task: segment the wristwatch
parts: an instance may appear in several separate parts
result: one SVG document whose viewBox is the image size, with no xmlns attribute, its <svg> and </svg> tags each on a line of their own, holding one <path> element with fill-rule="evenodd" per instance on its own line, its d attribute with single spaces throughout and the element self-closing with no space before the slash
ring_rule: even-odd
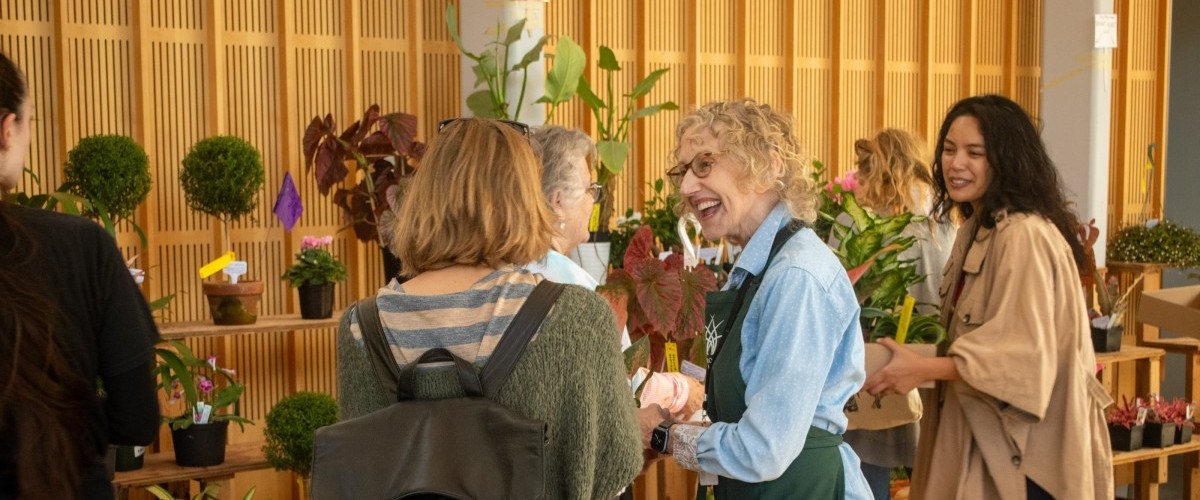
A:
<svg viewBox="0 0 1200 500">
<path fill-rule="evenodd" d="M 656 428 L 652 430 L 650 441 L 650 448 L 660 453 L 667 453 L 670 435 L 670 427 L 676 424 L 675 420 L 668 419 L 659 424 Z"/>
</svg>

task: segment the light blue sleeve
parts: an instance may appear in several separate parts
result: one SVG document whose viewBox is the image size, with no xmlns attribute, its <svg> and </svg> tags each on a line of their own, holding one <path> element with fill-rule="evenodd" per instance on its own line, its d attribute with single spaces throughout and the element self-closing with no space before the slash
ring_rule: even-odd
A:
<svg viewBox="0 0 1200 500">
<path fill-rule="evenodd" d="M 699 437 L 696 450 L 698 462 L 702 470 L 746 482 L 762 482 L 778 478 L 801 452 L 829 380 L 839 346 L 854 316 L 851 305 L 844 304 L 845 297 L 836 297 L 814 276 L 804 269 L 791 267 L 783 269 L 771 269 L 751 304 L 742 332 L 743 352 L 740 367 L 747 386 L 745 397 L 748 409 L 737 423 L 715 423 Z M 858 390 L 839 387 L 846 384 L 832 384 L 841 392 Z"/>
</svg>

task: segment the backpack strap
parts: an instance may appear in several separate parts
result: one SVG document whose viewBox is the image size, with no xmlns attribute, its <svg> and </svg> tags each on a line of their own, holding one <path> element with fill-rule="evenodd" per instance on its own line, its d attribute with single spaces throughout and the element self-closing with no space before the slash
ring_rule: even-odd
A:
<svg viewBox="0 0 1200 500">
<path fill-rule="evenodd" d="M 535 288 L 520 309 L 505 332 L 481 373 L 484 394 L 490 399 L 494 399 L 526 349 L 529 341 L 540 326 L 554 304 L 565 288 L 565 285 L 547 280 L 543 280 Z"/>
<path fill-rule="evenodd" d="M 565 287 L 561 284 L 545 280 L 537 285 L 508 326 L 492 355 L 479 376 L 475 375 L 473 365 L 443 348 L 430 349 L 400 371 L 387 344 L 374 295 L 358 301 L 357 306 L 361 334 L 371 353 L 372 366 L 385 393 L 394 395 L 398 401 L 414 399 L 413 383 L 416 366 L 425 362 L 454 361 L 461 384 L 468 395 L 477 396 L 483 395 L 493 399 L 525 351 L 528 343 Z"/>
</svg>

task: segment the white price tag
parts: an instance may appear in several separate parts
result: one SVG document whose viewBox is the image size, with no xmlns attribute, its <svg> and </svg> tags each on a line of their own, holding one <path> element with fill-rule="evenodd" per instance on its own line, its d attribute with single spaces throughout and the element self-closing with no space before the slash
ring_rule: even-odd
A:
<svg viewBox="0 0 1200 500">
<path fill-rule="evenodd" d="M 240 276 L 246 274 L 247 270 L 247 261 L 233 261 L 222 270 L 230 279 L 230 283 L 237 284 Z"/>
</svg>

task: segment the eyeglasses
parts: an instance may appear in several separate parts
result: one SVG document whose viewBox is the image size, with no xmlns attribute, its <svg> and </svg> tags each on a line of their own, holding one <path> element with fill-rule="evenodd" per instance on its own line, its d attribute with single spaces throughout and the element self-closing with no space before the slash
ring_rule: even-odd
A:
<svg viewBox="0 0 1200 500">
<path fill-rule="evenodd" d="M 494 119 L 492 120 L 504 124 L 519 132 L 524 136 L 528 137 L 530 134 L 530 126 L 520 122 L 502 119 Z M 466 118 L 458 117 L 453 118 L 449 118 L 439 121 L 437 130 L 439 133 L 443 132 L 445 128 L 452 124 Z"/>
<path fill-rule="evenodd" d="M 604 195 L 603 186 L 599 183 L 591 183 L 584 191 L 593 199 L 593 203 L 597 203 L 602 200 Z"/>
<path fill-rule="evenodd" d="M 703 178 L 707 177 L 716 161 L 716 157 L 726 152 L 722 151 L 720 152 L 706 152 L 698 153 L 690 162 L 680 163 L 671 168 L 667 172 L 667 176 L 674 187 L 679 188 L 689 170 L 698 178 Z"/>
</svg>

